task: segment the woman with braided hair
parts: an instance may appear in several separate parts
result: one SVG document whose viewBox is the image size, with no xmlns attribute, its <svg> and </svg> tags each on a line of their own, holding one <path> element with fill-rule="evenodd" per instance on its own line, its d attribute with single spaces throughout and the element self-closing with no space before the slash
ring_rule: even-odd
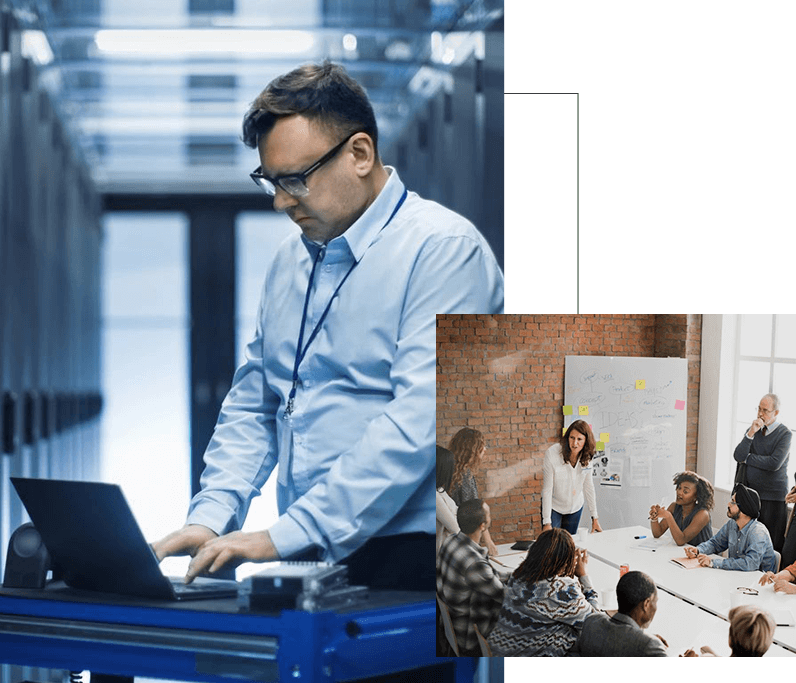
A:
<svg viewBox="0 0 796 683">
<path fill-rule="evenodd" d="M 540 535 L 530 548 L 524 561 L 514 572 L 506 585 L 503 604 L 496 624 L 488 638 L 493 656 L 565 656 L 575 646 L 586 618 L 599 610 L 598 595 L 592 586 L 586 571 L 588 559 L 586 551 L 576 548 L 572 535 L 564 529 L 554 527 Z"/>
</svg>

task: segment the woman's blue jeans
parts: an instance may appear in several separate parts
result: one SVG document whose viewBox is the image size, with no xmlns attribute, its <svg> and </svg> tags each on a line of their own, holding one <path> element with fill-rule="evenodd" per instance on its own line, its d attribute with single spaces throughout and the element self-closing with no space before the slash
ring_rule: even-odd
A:
<svg viewBox="0 0 796 683">
<path fill-rule="evenodd" d="M 568 514 L 561 514 L 554 510 L 551 511 L 551 523 L 552 527 L 557 527 L 565 529 L 573 536 L 576 534 L 583 509 L 582 508 L 575 512 Z"/>
</svg>

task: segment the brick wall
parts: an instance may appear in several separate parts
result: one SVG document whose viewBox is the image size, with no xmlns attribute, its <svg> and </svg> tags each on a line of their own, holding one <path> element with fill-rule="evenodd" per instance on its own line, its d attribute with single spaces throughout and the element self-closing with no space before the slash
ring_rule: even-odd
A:
<svg viewBox="0 0 796 683">
<path fill-rule="evenodd" d="M 485 433 L 488 451 L 476 476 L 480 494 L 489 504 L 492 512 L 492 537 L 497 543 L 538 534 L 541 529 L 541 501 L 542 463 L 545 450 L 559 438 L 563 424 L 564 363 L 566 355 L 581 355 L 683 357 L 688 359 L 688 414 L 686 466 L 695 470 L 696 460 L 701 339 L 701 315 L 597 315 L 593 316 L 515 315 L 447 315 L 437 317 L 437 442 L 444 446 L 461 427 L 470 426 Z"/>
</svg>

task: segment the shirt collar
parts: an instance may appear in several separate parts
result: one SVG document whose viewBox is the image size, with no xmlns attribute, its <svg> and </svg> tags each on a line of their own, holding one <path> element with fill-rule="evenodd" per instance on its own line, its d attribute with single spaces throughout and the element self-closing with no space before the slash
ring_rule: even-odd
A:
<svg viewBox="0 0 796 683">
<path fill-rule="evenodd" d="M 488 549 L 481 546 L 475 543 L 468 535 L 461 531 L 457 533 L 469 544 L 471 549 L 476 551 L 482 555 L 486 558 L 488 553 Z"/>
<path fill-rule="evenodd" d="M 779 427 L 781 423 L 777 420 L 775 420 L 771 425 L 767 426 L 767 428 L 766 435 L 770 434 L 774 431 Z"/>
<path fill-rule="evenodd" d="M 331 251 L 344 248 L 352 254 L 354 259 L 358 262 L 376 238 L 387 222 L 404 192 L 405 188 L 396 171 L 393 167 L 385 166 L 389 176 L 387 181 L 376 198 L 359 218 L 341 235 L 331 240 L 326 247 Z M 314 257 L 320 247 L 316 244 L 301 236 L 310 253 Z"/>
<path fill-rule="evenodd" d="M 742 528 L 739 526 L 736 520 L 728 520 L 733 522 L 737 533 L 741 535 L 749 534 L 748 533 L 756 523 L 758 521 L 757 518 L 753 518 Z"/>
</svg>

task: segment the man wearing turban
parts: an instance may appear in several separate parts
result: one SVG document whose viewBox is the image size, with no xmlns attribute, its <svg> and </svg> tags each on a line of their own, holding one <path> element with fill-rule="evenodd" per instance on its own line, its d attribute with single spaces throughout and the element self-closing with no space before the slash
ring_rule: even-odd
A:
<svg viewBox="0 0 796 683">
<path fill-rule="evenodd" d="M 686 555 L 690 557 L 697 557 L 701 566 L 730 570 L 745 571 L 774 571 L 776 567 L 776 558 L 769 533 L 765 526 L 757 519 L 760 513 L 760 497 L 754 489 L 738 484 L 735 488 L 727 510 L 728 522 L 710 539 L 694 547 L 685 547 Z M 728 550 L 728 558 L 711 559 L 708 555 L 720 553 Z"/>
</svg>

